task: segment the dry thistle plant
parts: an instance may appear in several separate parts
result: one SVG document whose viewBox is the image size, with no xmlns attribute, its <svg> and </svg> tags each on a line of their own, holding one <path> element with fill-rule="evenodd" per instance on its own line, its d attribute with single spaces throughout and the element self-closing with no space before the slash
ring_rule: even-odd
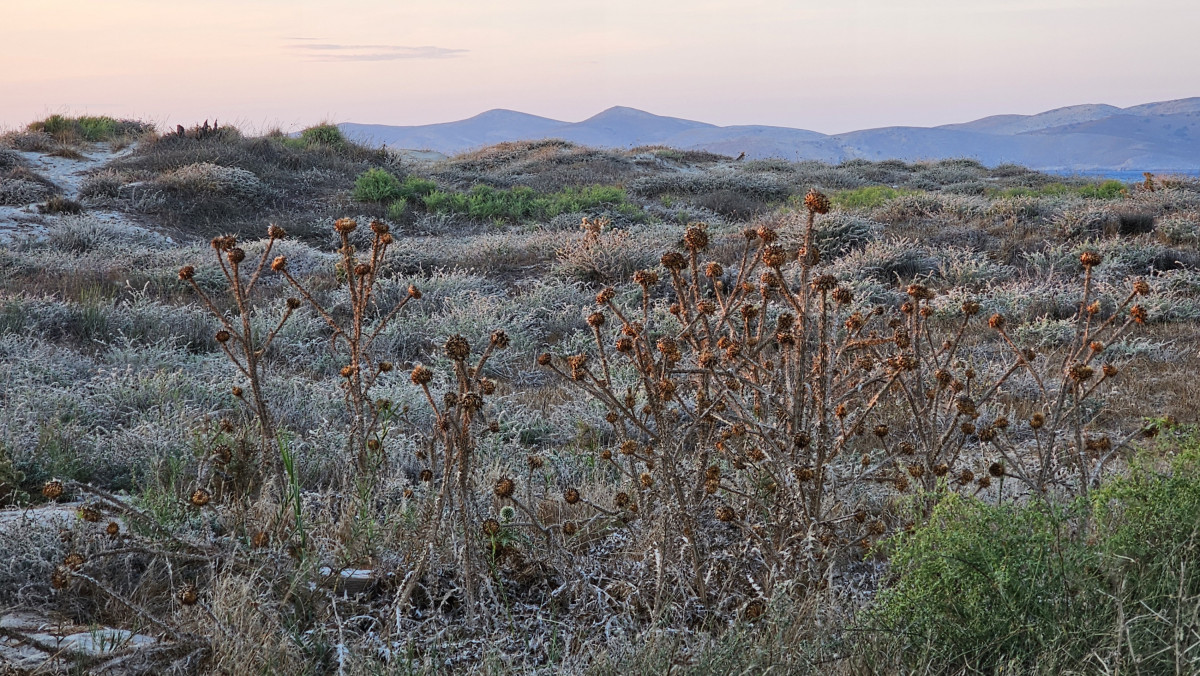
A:
<svg viewBox="0 0 1200 676">
<path fill-rule="evenodd" d="M 607 287 L 596 296 L 599 309 L 587 318 L 596 344 L 593 354 L 542 355 L 538 361 L 605 406 L 615 444 L 600 453 L 623 477 L 616 510 L 659 523 L 660 551 L 680 553 L 681 575 L 701 602 L 706 602 L 720 532 L 713 522 L 737 525 L 762 559 L 760 582 L 818 576 L 839 544 L 865 545 L 888 529 L 854 505 L 880 483 L 902 494 L 915 484 L 925 490 L 983 490 L 994 478 L 1012 474 L 1041 494 L 1067 464 L 1078 472 L 1071 489 L 1085 491 L 1120 444 L 1085 432 L 1098 415 L 1082 404 L 1117 373 L 1115 365 L 1104 365 L 1101 376 L 1091 380 L 1091 365 L 1105 342 L 1119 340 L 1131 326 L 1145 321 L 1145 311 L 1130 302 L 1149 288 L 1142 281 L 1106 321 L 1098 320 L 1099 304 L 1091 301 L 1091 267 L 1099 263 L 1097 254 L 1084 254 L 1085 281 L 1075 340 L 1063 356 L 1058 388 L 1048 389 L 1031 352 L 1015 346 L 998 315 L 988 322 L 1015 359 L 989 379 L 978 375 L 960 355 L 969 323 L 981 306 L 972 300 L 962 306 L 962 321 L 948 328 L 932 322 L 934 290 L 914 282 L 900 310 L 852 310 L 853 293 L 830 274 L 819 274 L 820 255 L 813 238 L 815 216 L 828 212 L 829 199 L 813 190 L 806 197 L 807 218 L 799 251 L 785 250 L 775 229 L 765 225 L 745 232 L 740 265 L 731 280 L 719 263 L 701 260 L 710 238 L 704 224 L 689 225 L 682 241 L 687 251 L 663 254 L 670 306 L 664 314 L 654 297 L 660 274 L 646 269 L 633 275 L 642 302 L 629 307 L 617 302 L 617 291 Z M 984 412 L 998 403 L 1008 383 L 1020 371 L 1036 382 L 1034 429 L 1033 464 L 1009 433 L 1007 417 Z M 994 462 L 978 475 L 969 467 L 984 461 L 982 443 L 998 450 L 1007 462 Z"/>
<path fill-rule="evenodd" d="M 489 421 L 484 410 L 485 398 L 496 393 L 496 383 L 482 376 L 484 366 L 495 351 L 508 348 L 509 338 L 503 330 L 494 330 L 490 336 L 488 344 L 474 364 L 470 364 L 472 348 L 466 338 L 457 334 L 450 336 L 444 344 L 444 354 L 453 363 L 454 379 L 438 401 L 431 388 L 434 374 L 427 366 L 417 364 L 410 373 L 410 381 L 422 390 L 435 419 L 432 433 L 414 430 L 422 441 L 418 457 L 425 466 L 419 474 L 419 480 L 432 488 L 424 493 L 426 500 L 423 507 L 424 541 L 441 547 L 449 539 L 459 558 L 463 587 L 468 607 L 474 609 L 477 563 L 471 552 L 476 549 L 479 518 L 472 479 L 477 436 L 481 430 L 495 431 L 499 427 L 495 421 Z M 422 556 L 401 594 L 400 606 L 406 604 L 432 556 L 432 546 Z M 513 480 L 505 478 L 493 488 L 497 498 L 509 500 L 525 509 L 515 498 Z M 455 516 L 463 539 L 459 541 L 451 525 Z"/>
<path fill-rule="evenodd" d="M 178 271 L 178 278 L 192 286 L 204 305 L 224 327 L 216 333 L 215 339 L 229 359 L 250 385 L 250 399 L 246 399 L 244 389 L 237 384 L 230 390 L 236 398 L 249 406 L 257 420 L 261 439 L 259 462 L 264 481 L 275 482 L 275 488 L 281 488 L 284 482 L 283 467 L 276 437 L 274 421 L 262 388 L 263 376 L 263 356 L 283 326 L 300 304 L 297 299 L 288 298 L 278 324 L 266 336 L 256 335 L 251 325 L 252 295 L 266 265 L 275 242 L 286 237 L 286 232 L 278 225 L 270 225 L 267 232 L 268 242 L 256 264 L 252 262 L 252 270 L 245 266 L 246 254 L 233 235 L 219 236 L 210 241 L 216 260 L 225 277 L 236 315 L 232 317 L 215 303 L 195 281 L 195 267 L 187 264 Z"/>
<path fill-rule="evenodd" d="M 374 220 L 370 225 L 373 235 L 370 249 L 365 258 L 360 258 L 350 240 L 350 234 L 359 226 L 354 219 L 342 218 L 335 221 L 334 228 L 340 239 L 338 272 L 346 284 L 350 301 L 350 316 L 341 322 L 324 306 L 289 272 L 287 258 L 279 255 L 271 262 L 271 269 L 283 276 L 326 322 L 333 332 L 331 339 L 333 349 L 343 342 L 348 361 L 340 370 L 344 399 L 351 419 L 347 445 L 359 472 L 366 472 L 380 463 L 387 429 L 383 424 L 392 411 L 389 401 L 371 399 L 371 390 L 381 376 L 392 371 L 393 365 L 390 361 L 373 359 L 371 347 L 374 341 L 403 310 L 410 300 L 420 298 L 420 291 L 411 285 L 406 296 L 391 307 L 377 314 L 375 300 L 378 276 L 393 238 L 386 223 Z"/>
</svg>

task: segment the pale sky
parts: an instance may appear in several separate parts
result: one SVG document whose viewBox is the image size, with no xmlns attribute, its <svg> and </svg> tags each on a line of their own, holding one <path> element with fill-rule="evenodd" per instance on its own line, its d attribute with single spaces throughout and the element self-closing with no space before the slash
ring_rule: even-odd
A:
<svg viewBox="0 0 1200 676">
<path fill-rule="evenodd" d="M 140 118 L 171 126 L 216 118 L 256 131 L 276 125 L 290 130 L 320 121 L 402 124 L 444 123 L 500 107 L 576 122 L 615 104 L 719 124 L 773 124 L 833 133 L 880 126 L 945 124 L 1001 113 L 1032 113 L 1076 103 L 1127 105 L 1200 95 L 1200 0 L 738 0 L 210 0 L 0 0 L 0 128 L 12 128 L 54 112 Z"/>
</svg>

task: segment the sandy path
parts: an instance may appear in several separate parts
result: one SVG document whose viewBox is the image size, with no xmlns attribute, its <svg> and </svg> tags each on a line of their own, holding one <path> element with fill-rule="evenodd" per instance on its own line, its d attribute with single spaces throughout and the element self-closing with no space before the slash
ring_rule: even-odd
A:
<svg viewBox="0 0 1200 676">
<path fill-rule="evenodd" d="M 89 174 L 110 162 L 132 152 L 133 146 L 117 151 L 111 150 L 107 144 L 93 144 L 83 149 L 83 157 L 79 159 L 64 158 L 37 152 L 17 152 L 29 170 L 48 179 L 58 187 L 64 197 L 77 200 L 83 184 Z M 44 237 L 60 216 L 39 213 L 36 202 L 24 205 L 0 206 L 0 246 L 21 237 Z M 88 209 L 85 213 L 98 219 L 116 224 L 135 225 L 126 214 L 118 211 L 98 209 Z"/>
</svg>

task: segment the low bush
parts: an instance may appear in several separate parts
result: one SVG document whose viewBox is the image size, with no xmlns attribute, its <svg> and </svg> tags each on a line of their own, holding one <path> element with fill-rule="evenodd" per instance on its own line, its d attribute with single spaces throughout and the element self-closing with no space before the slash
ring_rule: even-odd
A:
<svg viewBox="0 0 1200 676">
<path fill-rule="evenodd" d="M 401 197 L 400 182 L 396 176 L 382 168 L 372 168 L 359 175 L 354 184 L 353 195 L 354 199 L 361 202 L 386 202 Z"/>
<path fill-rule="evenodd" d="M 1144 673 L 1194 673 L 1200 666 L 1200 647 L 1189 624 L 1200 610 L 1200 476 L 1200 447 L 1194 435 L 1164 471 L 1143 463 L 1126 476 L 1110 480 L 1088 500 L 1064 505 L 1041 501 L 990 504 L 973 498 L 949 494 L 941 499 L 928 524 L 894 538 L 891 559 L 897 582 L 881 594 L 878 607 L 870 614 L 896 662 L 905 668 L 938 664 L 938 673 L 960 673 L 1093 671 L 1127 665 Z"/>
<path fill-rule="evenodd" d="M 344 146 L 346 144 L 346 140 L 339 127 L 333 124 L 325 123 L 306 128 L 300 133 L 300 139 L 305 146 L 325 146 L 337 148 Z"/>
<path fill-rule="evenodd" d="M 55 114 L 43 120 L 32 123 L 27 127 L 28 131 L 45 133 L 61 141 L 81 141 L 92 142 L 111 141 L 123 136 L 134 136 L 150 131 L 151 126 L 143 122 L 132 120 L 121 120 L 106 116 L 91 116 L 71 117 Z"/>
<path fill-rule="evenodd" d="M 595 186 L 583 188 L 566 188 L 554 193 L 542 195 L 527 187 L 520 186 L 509 189 L 497 189 L 484 185 L 476 185 L 467 193 L 432 191 L 424 196 L 423 204 L 430 213 L 458 213 L 480 220 L 518 223 L 533 220 L 547 220 L 564 213 L 610 210 L 630 216 L 638 214 L 638 208 L 627 200 L 624 189 L 610 186 Z"/>
<path fill-rule="evenodd" d="M 880 206 L 900 196 L 915 194 L 920 191 L 897 189 L 886 186 L 866 186 L 859 188 L 837 191 L 831 197 L 835 205 L 844 209 L 872 209 Z"/>
</svg>

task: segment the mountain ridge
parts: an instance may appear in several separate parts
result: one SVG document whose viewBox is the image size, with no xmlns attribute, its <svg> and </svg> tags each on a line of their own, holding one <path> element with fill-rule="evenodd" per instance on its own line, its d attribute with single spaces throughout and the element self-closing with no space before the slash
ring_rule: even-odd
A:
<svg viewBox="0 0 1200 676">
<path fill-rule="evenodd" d="M 502 142 L 553 139 L 594 147 L 628 147 L 658 145 L 759 159 L 772 158 L 837 162 L 853 159 L 921 161 L 965 156 L 993 166 L 1007 162 L 1044 170 L 1129 170 L 1144 169 L 1195 171 L 1200 165 L 1200 96 L 1141 104 L 1123 108 L 1100 103 L 1066 106 L 1031 115 L 994 115 L 967 122 L 928 127 L 889 126 L 830 135 L 804 129 L 764 125 L 721 126 L 683 118 L 662 116 L 626 106 L 613 106 L 579 122 L 567 122 L 507 109 L 492 109 L 463 120 L 415 126 L 345 123 L 339 125 L 347 136 L 360 141 L 403 149 L 417 149 L 454 154 Z"/>
</svg>

